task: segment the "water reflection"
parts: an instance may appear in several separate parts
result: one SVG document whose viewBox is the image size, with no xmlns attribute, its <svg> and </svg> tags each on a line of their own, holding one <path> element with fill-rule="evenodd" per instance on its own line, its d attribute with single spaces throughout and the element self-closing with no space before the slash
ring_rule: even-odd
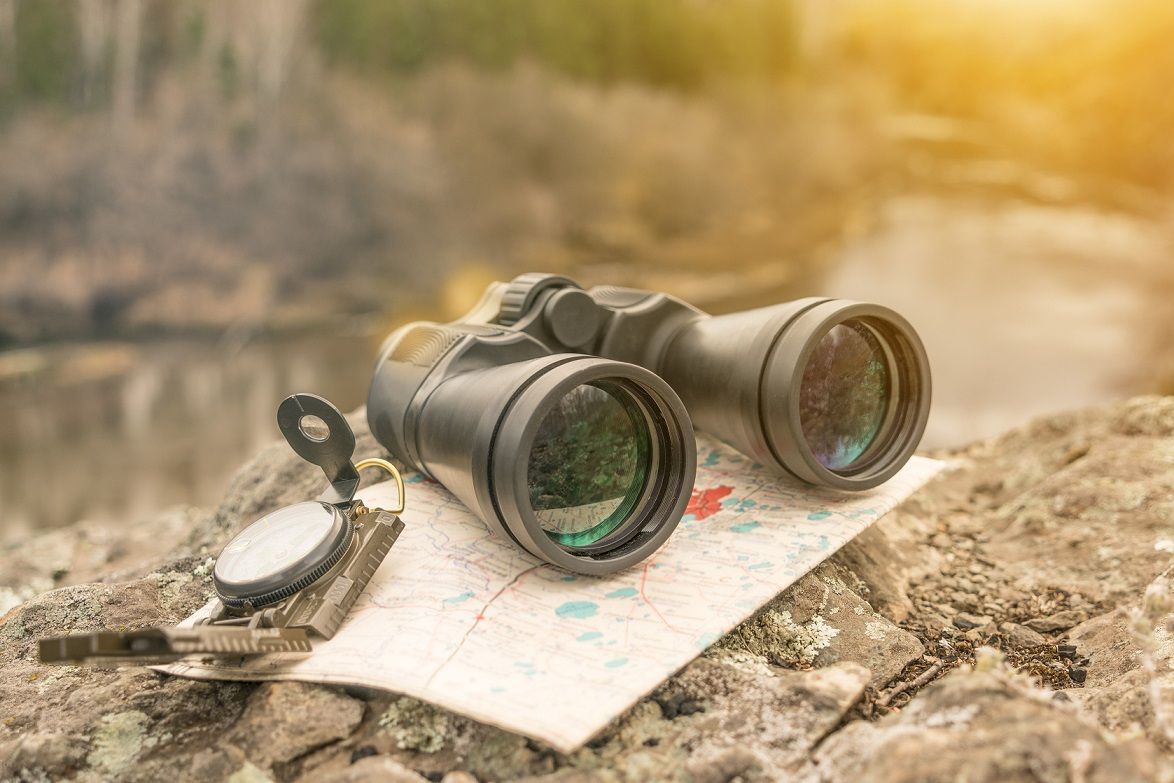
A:
<svg viewBox="0 0 1174 783">
<path fill-rule="evenodd" d="M 192 340 L 168 340 L 139 344 L 96 344 L 52 347 L 0 354 L 0 404 L 11 414 L 0 432 L 0 503 L 3 537 L 25 529 L 56 527 L 84 518 L 136 522 L 175 502 L 214 506 L 233 472 L 260 447 L 279 437 L 274 417 L 278 402 L 292 391 L 314 391 L 349 411 L 364 401 L 374 347 L 370 339 L 338 336 L 259 340 L 238 344 Z"/>
<path fill-rule="evenodd" d="M 908 196 L 888 202 L 875 227 L 839 249 L 817 289 L 826 295 L 875 301 L 894 308 L 910 320 L 925 342 L 934 377 L 934 399 L 923 447 L 949 447 L 1000 433 L 1038 415 L 1105 402 L 1154 389 L 1153 367 L 1162 348 L 1154 338 L 1155 325 L 1170 322 L 1174 284 L 1170 237 L 1163 226 L 1141 218 L 1084 207 L 1055 207 L 1016 202 L 987 203 L 981 200 Z"/>
</svg>

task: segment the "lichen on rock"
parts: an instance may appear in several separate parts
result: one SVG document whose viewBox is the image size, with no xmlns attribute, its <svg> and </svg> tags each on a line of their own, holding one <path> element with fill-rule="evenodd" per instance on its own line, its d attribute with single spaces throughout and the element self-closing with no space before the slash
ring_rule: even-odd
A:
<svg viewBox="0 0 1174 783">
<path fill-rule="evenodd" d="M 444 747 L 449 726 L 449 715 L 444 711 L 431 705 L 409 697 L 402 697 L 395 700 L 380 717 L 379 723 L 382 728 L 392 734 L 398 748 L 406 750 L 416 750 L 426 753 L 432 753 L 440 750 Z"/>
<path fill-rule="evenodd" d="M 860 578 L 842 565 L 831 563 L 820 567 L 800 580 L 768 605 L 762 612 L 733 630 L 716 645 L 718 649 L 753 654 L 775 666 L 802 668 L 814 665 L 824 666 L 843 661 L 852 661 L 870 668 L 873 686 L 883 686 L 924 651 L 916 638 L 881 615 L 859 594 Z"/>
<path fill-rule="evenodd" d="M 768 609 L 756 618 L 740 626 L 720 641 L 719 646 L 732 650 L 744 650 L 777 663 L 795 666 L 810 666 L 820 652 L 828 647 L 841 631 L 831 626 L 821 615 L 816 614 L 802 624 L 795 622 L 789 610 Z"/>
<path fill-rule="evenodd" d="M 92 740 L 93 749 L 87 757 L 88 764 L 112 775 L 117 775 L 128 769 L 135 761 L 144 746 L 145 728 L 149 719 L 143 712 L 136 710 L 129 710 L 103 716 Z"/>
</svg>

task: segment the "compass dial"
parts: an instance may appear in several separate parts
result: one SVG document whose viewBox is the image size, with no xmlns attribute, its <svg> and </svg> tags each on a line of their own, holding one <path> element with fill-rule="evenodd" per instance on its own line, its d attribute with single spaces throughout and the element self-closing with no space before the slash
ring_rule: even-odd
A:
<svg viewBox="0 0 1174 783">
<path fill-rule="evenodd" d="M 247 602 L 256 607 L 275 602 L 309 585 L 327 571 L 345 551 L 353 534 L 353 527 L 349 519 L 332 505 L 316 501 L 308 501 L 285 507 L 261 518 L 236 535 L 225 547 L 217 561 L 213 574 L 216 591 L 227 605 L 239 605 Z"/>
</svg>

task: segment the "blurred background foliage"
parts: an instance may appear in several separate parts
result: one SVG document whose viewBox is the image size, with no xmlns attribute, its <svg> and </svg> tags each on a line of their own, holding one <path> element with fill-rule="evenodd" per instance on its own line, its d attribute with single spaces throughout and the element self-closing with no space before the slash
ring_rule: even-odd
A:
<svg viewBox="0 0 1174 783">
<path fill-rule="evenodd" d="M 718 312 L 819 292 L 882 301 L 907 313 L 929 343 L 940 385 L 929 444 L 946 445 L 998 431 L 1035 412 L 1148 390 L 1174 390 L 1169 197 L 1174 186 L 1173 5 L 1166 0 L 553 0 L 0 0 L 0 349 L 0 396 L 19 416 L 0 432 L 0 507 L 11 525 L 59 525 L 89 514 L 134 516 L 173 501 L 214 502 L 233 466 L 276 434 L 271 418 L 278 399 L 294 390 L 324 391 L 346 409 L 362 403 L 376 344 L 390 326 L 416 317 L 452 319 L 473 301 L 486 282 L 532 269 L 566 272 L 583 280 L 664 289 Z M 46 503 L 33 489 L 47 461 L 93 481 Z"/>
<path fill-rule="evenodd" d="M 681 0 L 601 0 L 587 4 L 570 0 L 510 0 L 470 2 L 463 0 L 395 0 L 386 3 L 346 0 L 317 7 L 317 38 L 330 61 L 349 64 L 367 73 L 411 73 L 444 60 L 460 61 L 480 69 L 505 69 L 525 58 L 568 76 L 600 83 L 631 81 L 662 87 L 697 89 L 717 80 L 740 79 L 775 81 L 795 71 L 796 23 L 789 3 L 758 0 L 731 0 L 722 3 Z"/>
</svg>

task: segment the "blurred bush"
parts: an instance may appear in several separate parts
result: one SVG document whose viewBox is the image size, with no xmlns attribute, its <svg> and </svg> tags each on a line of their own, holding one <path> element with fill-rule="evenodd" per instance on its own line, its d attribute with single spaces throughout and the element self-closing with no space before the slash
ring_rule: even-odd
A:
<svg viewBox="0 0 1174 783">
<path fill-rule="evenodd" d="M 754 290 L 766 296 L 819 265 L 822 249 L 866 220 L 878 189 L 946 177 L 946 158 L 974 158 L 986 173 L 1044 183 L 1027 191 L 1096 197 L 1170 188 L 1174 105 L 1164 97 L 1174 71 L 1174 6 L 1166 0 L 1056 0 L 1027 4 L 1001 0 L 345 0 L 175 0 L 0 0 L 0 343 L 81 334 L 311 325 L 350 314 L 433 309 L 444 281 L 457 270 L 566 269 L 586 279 L 659 286 L 709 303 Z M 943 139 L 927 165 L 912 169 L 912 137 Z"/>
<path fill-rule="evenodd" d="M 780 84 L 793 54 L 788 5 L 751 0 L 726 4 L 513 2 L 509 14 L 490 4 L 341 2 L 149 3 L 132 0 L 80 0 L 72 4 L 1 0 L 0 58 L 12 64 L 2 90 L 0 237 L 0 339 L 25 341 L 51 335 L 223 327 L 233 322 L 290 327 L 345 313 L 422 309 L 452 271 L 472 266 L 508 274 L 531 267 L 557 270 L 603 264 L 610 280 L 624 282 L 626 266 L 686 271 L 712 267 L 731 254 L 785 268 L 787 249 L 836 229 L 842 212 L 828 204 L 854 188 L 873 153 L 866 124 L 854 123 L 845 102 L 812 98 L 803 87 Z M 753 89 L 718 88 L 716 80 L 754 76 Z M 715 47 L 712 58 L 697 57 L 696 47 Z"/>
</svg>

